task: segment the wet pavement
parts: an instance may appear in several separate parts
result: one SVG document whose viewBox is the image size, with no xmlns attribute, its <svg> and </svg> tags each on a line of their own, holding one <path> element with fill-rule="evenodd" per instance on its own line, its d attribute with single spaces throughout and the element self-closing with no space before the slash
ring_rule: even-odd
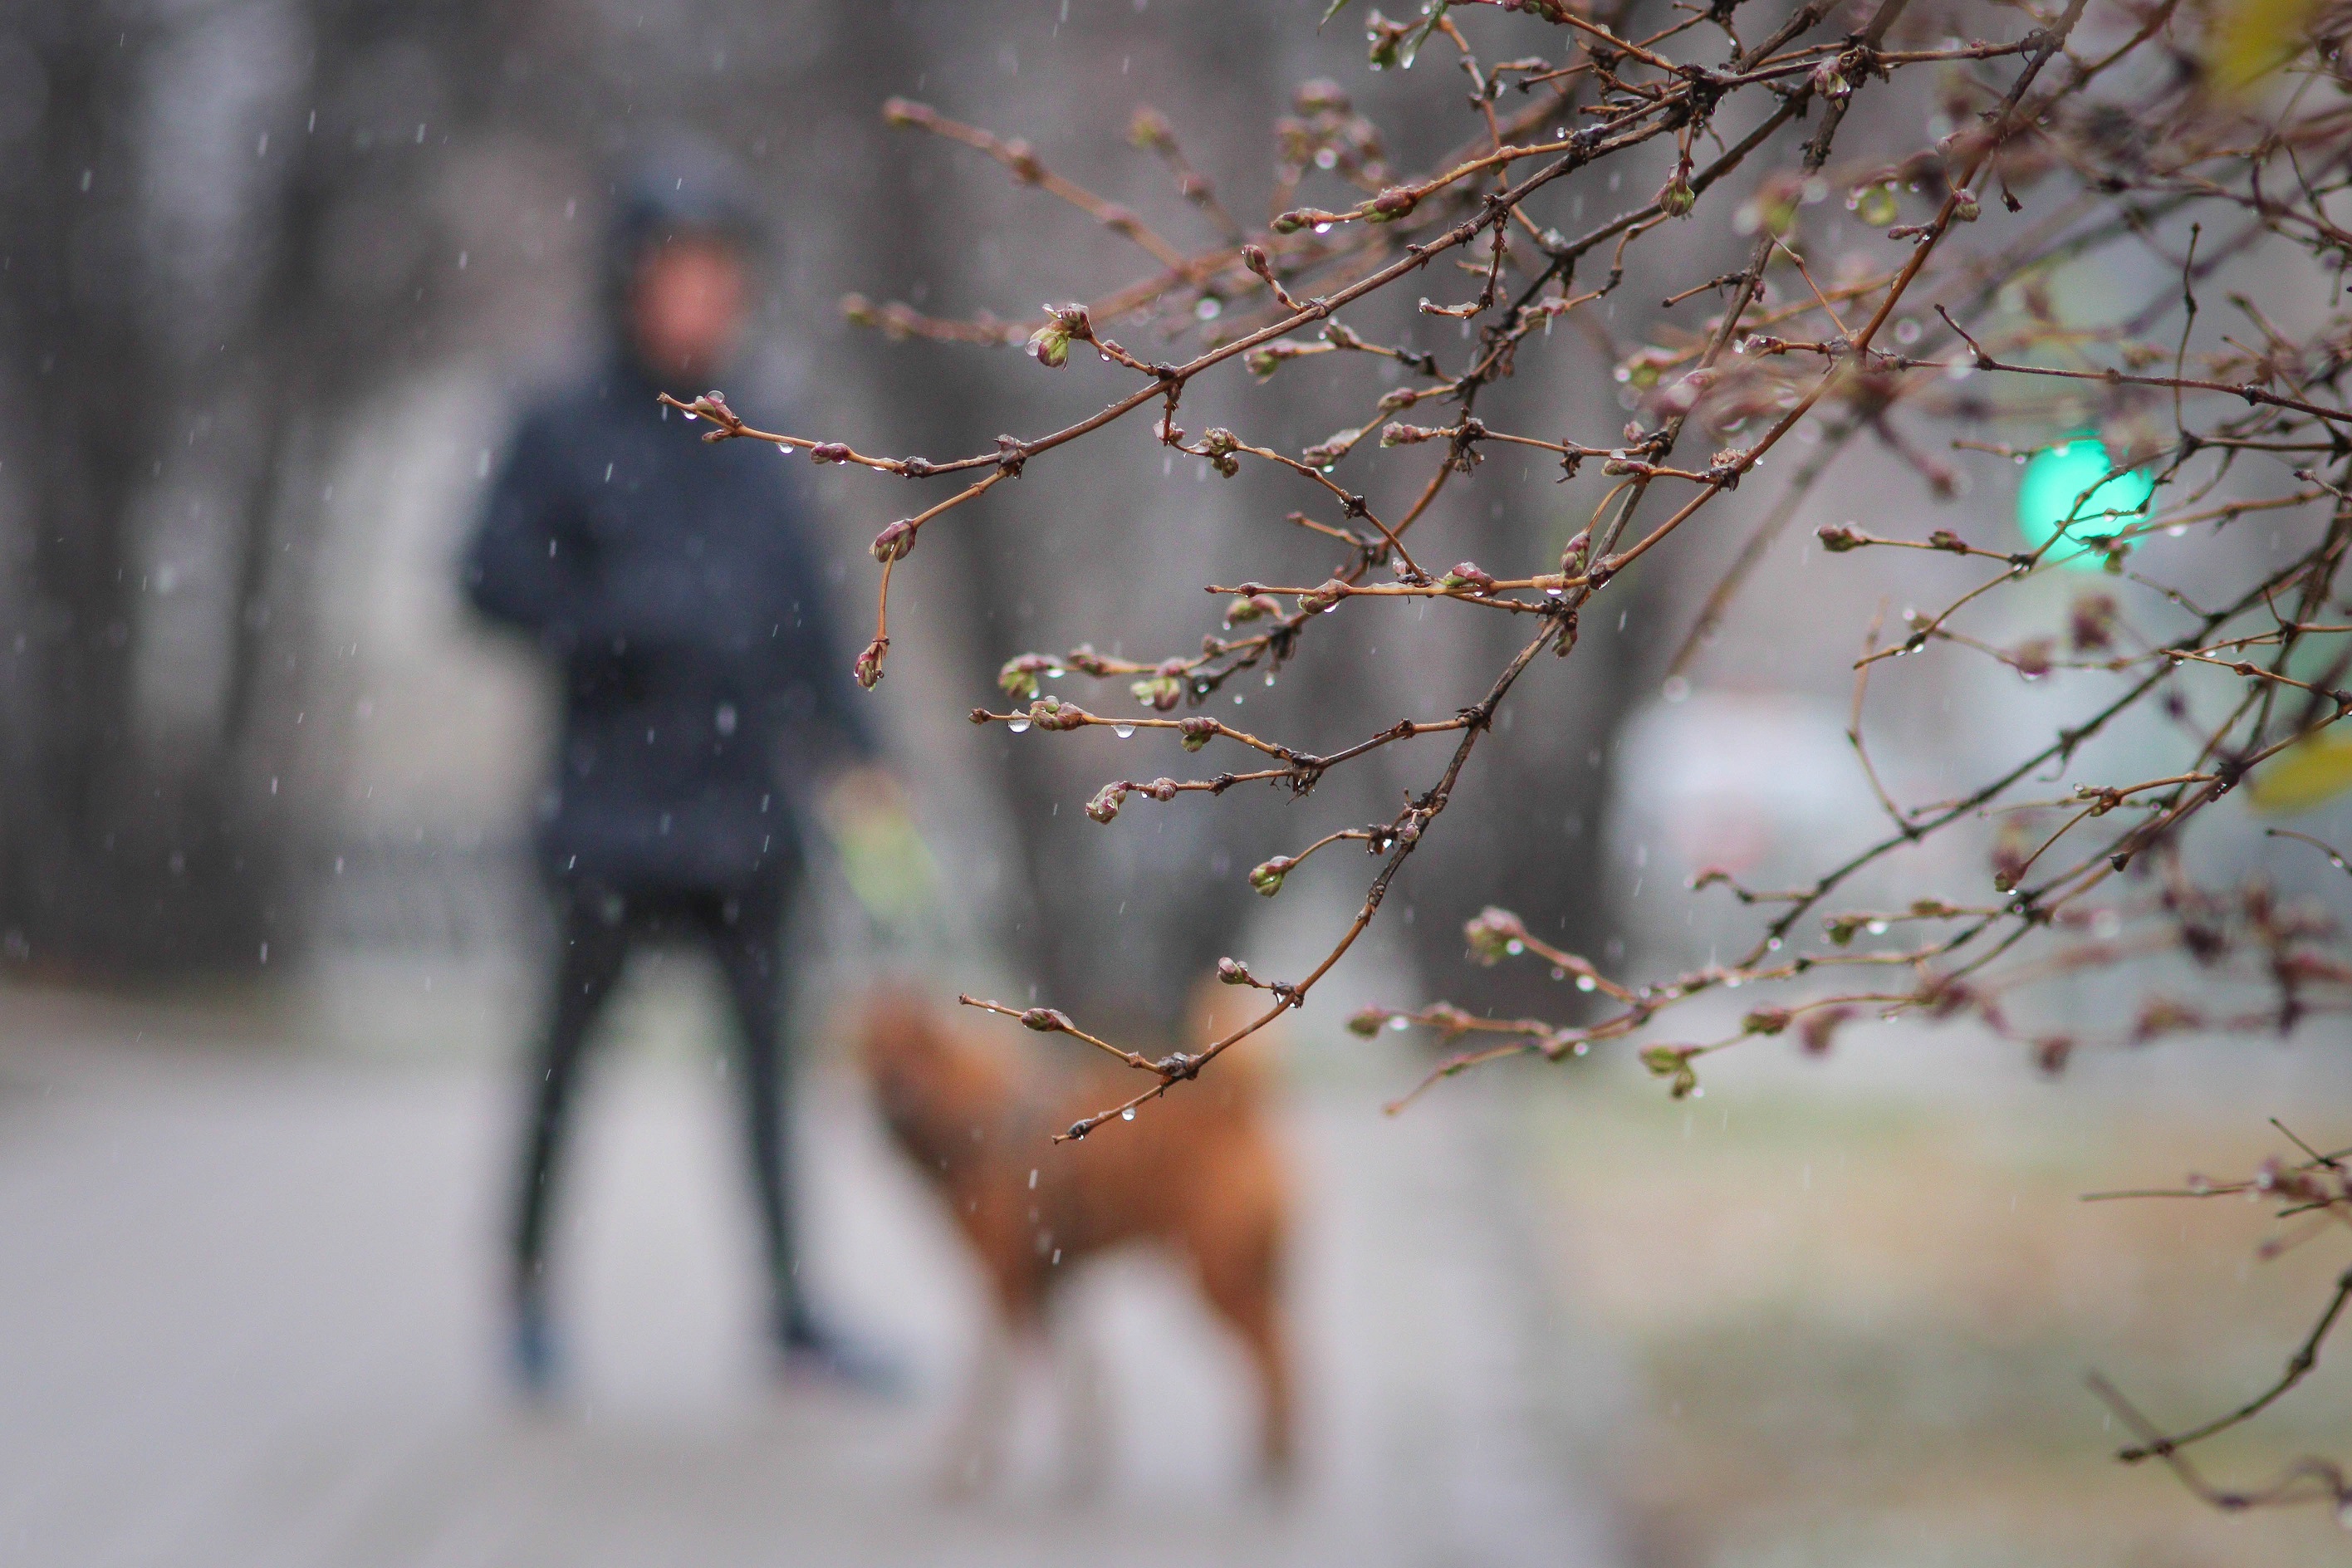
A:
<svg viewBox="0 0 2352 1568">
<path fill-rule="evenodd" d="M 1579 1461 L 1611 1396 L 1611 1365 L 1560 1313 L 1532 1242 L 1504 1081 L 1471 1082 L 1391 1120 L 1378 1107 L 1412 1068 L 1403 1055 L 1301 1054 L 1284 1111 L 1301 1200 L 1292 1300 L 1304 1382 L 1306 1475 L 1288 1499 L 1261 1497 L 1247 1477 L 1249 1399 L 1243 1363 L 1165 1263 L 1114 1258 L 1076 1282 L 1071 1318 L 1108 1372 L 1116 1464 L 1098 1496 L 1069 1498 L 1053 1438 L 1051 1368 L 1025 1386 L 1011 1477 L 984 1501 L 950 1503 L 934 1486 L 941 1433 L 980 1309 L 975 1278 L 931 1202 L 886 1147 L 847 1075 L 820 1067 L 803 1097 L 812 1280 L 829 1309 L 907 1360 L 916 1388 L 896 1402 L 773 1382 L 757 1342 L 749 1205 L 738 1173 L 732 1107 L 707 1051 L 614 1051 L 588 1099 L 558 1245 L 571 1378 L 552 1408 L 527 1409 L 505 1387 L 492 1261 L 515 1087 L 488 1049 L 356 1050 L 305 1045 L 306 1014 L 257 1019 L 0 993 L 0 1561 L 21 1568 L 724 1565 L 779 1563 L 1612 1563 L 1608 1519 Z"/>
</svg>

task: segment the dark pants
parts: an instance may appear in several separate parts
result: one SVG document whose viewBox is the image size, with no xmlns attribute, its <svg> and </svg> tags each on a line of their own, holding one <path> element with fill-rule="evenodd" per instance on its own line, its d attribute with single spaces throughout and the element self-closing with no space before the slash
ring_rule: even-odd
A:
<svg viewBox="0 0 2352 1568">
<path fill-rule="evenodd" d="M 779 1333 L 790 1333 L 803 1317 L 795 1279 L 793 1226 L 786 1180 L 790 1161 L 784 1022 L 790 1006 L 782 951 L 793 878 L 789 873 L 743 891 L 681 890 L 620 892 L 592 882 L 570 885 L 561 893 L 561 948 L 545 1036 L 537 1058 L 512 1239 L 516 1289 L 525 1299 L 542 1291 L 548 1226 L 573 1090 L 592 1026 L 620 976 L 632 946 L 689 940 L 711 952 L 723 975 L 740 1031 L 742 1058 L 730 1069 L 740 1088 L 752 1175 Z"/>
</svg>

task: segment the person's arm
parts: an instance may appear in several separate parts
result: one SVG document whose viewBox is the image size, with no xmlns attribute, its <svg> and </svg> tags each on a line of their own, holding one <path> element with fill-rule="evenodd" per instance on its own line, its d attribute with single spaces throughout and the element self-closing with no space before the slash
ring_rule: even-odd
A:
<svg viewBox="0 0 2352 1568">
<path fill-rule="evenodd" d="M 525 418 L 499 469 L 463 566 L 462 580 L 467 597 L 484 616 L 536 634 L 549 645 L 566 649 L 579 640 L 583 608 L 592 591 L 592 568 L 585 534 L 571 522 L 568 488 L 554 429 L 544 414 Z"/>
</svg>

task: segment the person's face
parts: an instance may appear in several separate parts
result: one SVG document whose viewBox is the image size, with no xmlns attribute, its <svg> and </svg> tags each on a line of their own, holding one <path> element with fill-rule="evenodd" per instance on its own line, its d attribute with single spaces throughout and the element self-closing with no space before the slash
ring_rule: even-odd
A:
<svg viewBox="0 0 2352 1568">
<path fill-rule="evenodd" d="M 659 374 L 693 378 L 725 362 L 735 344 L 742 324 L 747 282 L 743 260 L 734 247 L 718 238 L 680 238 L 649 252 L 639 265 L 631 292 L 631 322 L 636 347 L 647 367 Z"/>
</svg>

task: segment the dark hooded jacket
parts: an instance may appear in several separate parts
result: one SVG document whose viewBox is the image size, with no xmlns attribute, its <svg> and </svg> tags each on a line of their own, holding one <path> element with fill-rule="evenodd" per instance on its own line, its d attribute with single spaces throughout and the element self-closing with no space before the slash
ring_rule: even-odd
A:
<svg viewBox="0 0 2352 1568">
<path fill-rule="evenodd" d="M 592 376 L 536 404 L 521 420 L 465 563 L 465 588 L 482 614 L 533 634 L 564 670 L 564 708 L 557 776 L 543 800 L 540 851 L 551 875 L 635 890 L 743 889 L 778 872 L 798 847 L 792 784 L 804 784 L 826 752 L 871 753 L 825 611 L 827 587 L 810 543 L 789 454 L 751 440 L 704 444 L 701 426 L 656 405 L 656 386 L 623 350 Z M 679 231 L 743 235 L 740 208 L 713 205 L 709 179 L 666 202 L 667 172 L 635 183 L 614 229 L 613 298 L 643 250 Z"/>
</svg>

